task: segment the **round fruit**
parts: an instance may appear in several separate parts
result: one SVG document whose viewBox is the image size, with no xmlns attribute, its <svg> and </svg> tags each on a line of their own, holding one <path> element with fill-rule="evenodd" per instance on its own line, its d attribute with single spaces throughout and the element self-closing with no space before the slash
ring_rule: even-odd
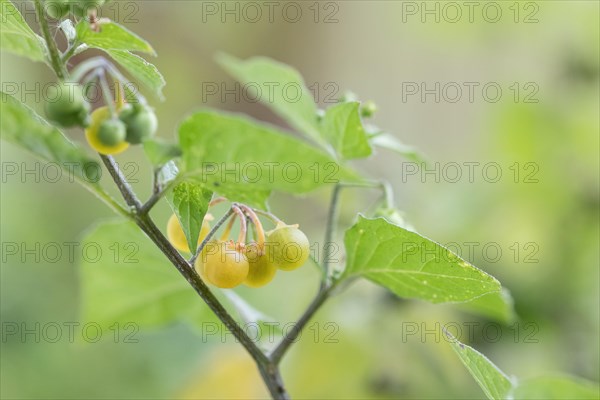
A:
<svg viewBox="0 0 600 400">
<path fill-rule="evenodd" d="M 246 285 L 253 288 L 257 288 L 265 285 L 273 280 L 277 270 L 277 266 L 270 261 L 266 252 L 257 245 L 257 243 L 249 243 L 245 249 L 245 254 L 249 264 L 249 270 L 248 275 L 244 283 Z"/>
<path fill-rule="evenodd" d="M 156 115 L 152 109 L 146 105 L 138 104 L 134 104 L 125 106 L 118 117 L 125 123 L 127 130 L 127 141 L 132 144 L 138 144 L 155 135 L 158 125 Z"/>
<path fill-rule="evenodd" d="M 274 230 L 268 233 L 266 240 L 266 249 L 270 260 L 281 270 L 290 271 L 295 269 L 303 265 L 309 257 L 309 251 L 310 244 L 305 234 L 294 225 L 286 225 L 280 222 Z"/>
<path fill-rule="evenodd" d="M 98 133 L 98 138 L 101 143 L 107 146 L 114 146 L 125 141 L 126 133 L 126 127 L 120 120 L 116 119 L 110 119 L 102 122 L 99 128 Z"/>
<path fill-rule="evenodd" d="M 201 264 L 199 268 L 199 273 L 205 276 L 207 281 L 220 288 L 232 288 L 238 286 L 246 280 L 249 272 L 249 264 L 244 254 L 235 249 L 230 243 L 222 242 L 214 242 L 207 246 L 206 252 L 203 251 L 199 259 Z"/>
<path fill-rule="evenodd" d="M 102 142 L 99 135 L 102 126 L 107 122 L 111 121 L 111 111 L 105 106 L 99 108 L 92 113 L 91 117 L 92 121 L 88 128 L 85 131 L 86 138 L 90 146 L 99 153 L 106 155 L 117 154 L 123 152 L 129 147 L 129 143 L 123 140 L 113 145 L 107 145 Z"/>
<path fill-rule="evenodd" d="M 167 223 L 167 236 L 171 244 L 178 250 L 190 253 L 189 246 L 184 232 L 178 218 L 175 214 L 172 214 Z M 211 229 L 209 221 L 213 217 L 208 213 L 202 224 L 196 247 L 205 239 Z"/>
<path fill-rule="evenodd" d="M 69 82 L 62 82 L 48 88 L 47 94 L 46 111 L 47 117 L 52 121 L 65 127 L 69 127 L 77 125 L 86 126 L 89 124 L 89 118 L 90 104 L 84 99 L 82 88 L 77 83 Z"/>
</svg>

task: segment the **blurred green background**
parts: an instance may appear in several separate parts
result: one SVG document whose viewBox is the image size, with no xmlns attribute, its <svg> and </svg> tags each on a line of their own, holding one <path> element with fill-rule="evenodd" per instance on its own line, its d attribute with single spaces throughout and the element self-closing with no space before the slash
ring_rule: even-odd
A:
<svg viewBox="0 0 600 400">
<path fill-rule="evenodd" d="M 506 372 L 523 378 L 558 371 L 597 381 L 599 377 L 599 97 L 599 2 L 591 1 L 496 2 L 502 13 L 497 23 L 494 11 L 478 1 L 470 22 L 467 7 L 462 4 L 460 21 L 445 2 L 426 2 L 429 10 L 439 9 L 439 18 L 423 12 L 423 2 L 366 1 L 312 2 L 276 3 L 272 23 L 264 5 L 258 22 L 242 2 L 158 1 L 122 2 L 107 6 L 104 13 L 150 41 L 159 55 L 153 61 L 166 78 L 165 103 L 150 98 L 160 120 L 160 136 L 172 140 L 181 119 L 203 106 L 248 113 L 257 118 L 277 124 L 282 122 L 263 106 L 229 96 L 206 95 L 206 82 L 233 88 L 235 83 L 213 60 L 219 50 L 243 58 L 263 54 L 298 68 L 323 108 L 348 89 L 379 104 L 374 122 L 425 153 L 433 168 L 438 166 L 441 175 L 407 175 L 410 165 L 387 150 L 357 164 L 373 177 L 388 179 L 396 189 L 396 203 L 419 232 L 441 243 L 457 243 L 463 257 L 496 277 L 512 292 L 519 319 L 512 325 L 504 325 L 461 312 L 457 308 L 396 299 L 371 283 L 357 283 L 328 302 L 282 364 L 282 372 L 293 398 L 481 398 L 483 394 L 436 330 L 436 324 L 456 323 L 463 328 L 461 339 L 484 353 Z M 218 334 L 205 341 L 199 330 L 183 323 L 135 333 L 136 344 L 114 339 L 112 330 L 95 343 L 80 341 L 82 321 L 71 344 L 65 323 L 79 321 L 80 292 L 77 260 L 69 259 L 64 243 L 78 242 L 87 228 L 101 220 L 113 218 L 109 209 L 68 179 L 48 183 L 41 164 L 22 151 L 2 141 L 2 224 L 1 311 L 2 327 L 0 391 L 1 398 L 262 398 L 267 395 L 250 359 L 229 335 L 224 345 Z M 237 291 L 249 302 L 283 324 L 295 321 L 316 291 L 319 273 L 307 266 L 291 274 L 280 274 L 266 289 Z M 284 219 L 301 225 L 313 241 L 321 241 L 329 191 L 324 189 L 299 200 L 276 194 L 271 208 Z M 46 67 L 2 53 L 1 83 L 14 82 L 29 90 L 54 78 Z M 350 226 L 356 213 L 369 207 L 377 194 L 349 190 L 343 193 L 342 228 Z M 150 171 L 139 147 L 117 158 L 141 167 L 129 171 L 142 197 L 149 195 Z M 6 252 L 5 243 L 44 248 L 57 242 L 64 250 L 58 260 Z M 436 95 L 407 94 L 407 86 L 434 88 L 437 82 L 449 89 Z M 60 324 L 63 336 L 52 344 L 40 330 Z M 481 88 L 490 83 L 503 91 L 497 102 L 486 98 Z M 171 213 L 164 202 L 153 213 L 162 227 Z M 499 167 L 503 177 L 493 183 L 494 169 L 484 176 L 483 166 Z M 462 179 L 452 183 L 455 163 L 461 167 Z M 303 13 L 298 22 L 287 21 L 297 8 Z M 28 95 L 25 102 L 39 110 L 35 95 Z M 68 132 L 75 141 L 84 142 L 81 131 Z M 465 162 L 476 166 L 470 183 Z M 472 102 L 465 83 L 476 83 Z M 222 17 L 223 6 L 240 12 Z M 20 173 L 26 168 L 39 170 L 23 177 Z M 22 329 L 41 332 L 39 340 Z M 16 164 L 19 175 L 6 173 Z M 464 90 L 456 102 L 456 85 Z"/>
</svg>

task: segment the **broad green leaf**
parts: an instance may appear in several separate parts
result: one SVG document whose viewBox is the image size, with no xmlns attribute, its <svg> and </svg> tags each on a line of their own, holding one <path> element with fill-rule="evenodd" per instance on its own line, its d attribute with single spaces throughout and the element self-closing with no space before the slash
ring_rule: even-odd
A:
<svg viewBox="0 0 600 400">
<path fill-rule="evenodd" d="M 512 380 L 507 376 L 486 357 L 482 354 L 470 347 L 461 343 L 449 333 L 445 332 L 448 337 L 452 347 L 462 362 L 482 389 L 488 398 L 494 400 L 508 399 L 514 386 Z"/>
<path fill-rule="evenodd" d="M 115 221 L 101 224 L 87 234 L 82 244 L 81 274 L 82 320 L 96 322 L 103 328 L 116 324 L 134 323 L 141 328 L 154 327 L 170 323 L 180 319 L 196 322 L 205 318 L 208 310 L 203 302 L 189 284 L 153 243 L 140 230 L 134 223 L 127 221 Z"/>
<path fill-rule="evenodd" d="M 204 217 L 206 214 L 212 196 L 212 192 L 206 190 L 199 184 L 192 182 L 183 182 L 176 185 L 172 190 L 168 197 L 171 207 L 178 218 L 182 227 L 187 240 L 189 248 L 194 252 L 198 245 L 197 241 L 199 237 Z"/>
<path fill-rule="evenodd" d="M 10 0 L 0 0 L 0 50 L 7 51 L 22 56 L 24 56 L 34 61 L 46 61 L 46 46 L 44 40 L 39 36 L 33 32 L 27 24 L 18 10 Z"/>
<path fill-rule="evenodd" d="M 347 265 L 341 278 L 364 277 L 385 287 L 400 297 L 421 299 L 435 303 L 451 302 L 455 303 L 468 302 L 489 294 L 501 292 L 501 285 L 496 279 L 471 265 L 440 245 L 416 233 L 390 223 L 383 218 L 369 219 L 359 216 L 358 222 L 346 232 L 345 241 L 347 256 Z"/>
<path fill-rule="evenodd" d="M 97 184 L 101 175 L 101 168 L 99 164 L 87 155 L 86 151 L 70 141 L 56 128 L 44 120 L 32 110 L 11 96 L 1 92 L 0 115 L 0 134 L 2 138 L 27 150 L 46 161 L 56 163 L 71 175 L 96 191 L 101 190 Z"/>
<path fill-rule="evenodd" d="M 373 146 L 390 150 L 395 152 L 401 155 L 407 159 L 414 162 L 424 163 L 426 162 L 425 158 L 418 150 L 411 146 L 405 144 L 391 134 L 384 132 L 378 132 L 370 137 L 370 142 Z"/>
<path fill-rule="evenodd" d="M 182 155 L 181 150 L 178 145 L 161 140 L 161 139 L 156 138 L 154 139 L 149 139 L 144 141 L 143 144 L 144 151 L 150 162 L 155 166 L 161 166 L 165 164 L 169 161 Z"/>
<path fill-rule="evenodd" d="M 234 201 L 248 201 L 254 204 L 262 204 L 271 189 L 296 194 L 308 192 L 324 184 L 357 179 L 354 173 L 340 166 L 324 152 L 271 127 L 245 117 L 211 111 L 203 111 L 195 114 L 184 121 L 179 130 L 180 145 L 183 153 L 182 162 L 182 172 L 188 177 L 192 177 L 209 188 Z"/>
<path fill-rule="evenodd" d="M 445 333 L 452 347 L 462 362 L 489 399 L 493 400 L 510 399 L 535 400 L 570 399 L 587 400 L 598 399 L 600 395 L 600 387 L 595 383 L 579 378 L 562 375 L 549 375 L 533 378 L 520 380 L 510 378 L 486 357 L 472 348 L 460 342 L 446 331 Z"/>
<path fill-rule="evenodd" d="M 514 307 L 514 303 L 509 291 L 503 288 L 501 292 L 497 292 L 486 294 L 467 303 L 459 304 L 458 308 L 465 311 L 487 316 L 501 322 L 508 324 L 514 321 L 515 316 Z"/>
<path fill-rule="evenodd" d="M 557 376 L 545 376 L 523 380 L 519 382 L 514 391 L 514 399 L 533 400 L 564 399 L 595 400 L 600 399 L 600 389 L 598 384 L 579 378 L 567 376 L 555 375 Z"/>
<path fill-rule="evenodd" d="M 321 136 L 317 119 L 317 107 L 313 98 L 312 94 L 306 86 L 299 72 L 287 65 L 265 57 L 256 57 L 243 61 L 232 56 L 221 53 L 216 59 L 226 71 L 243 84 L 247 90 L 253 94 L 253 98 L 257 98 L 263 103 L 284 119 L 294 128 L 306 135 L 317 143 L 326 146 L 325 142 Z"/>
<path fill-rule="evenodd" d="M 89 22 L 83 18 L 76 26 L 77 35 L 77 39 L 80 43 L 84 43 L 91 47 L 106 50 L 116 50 L 137 51 L 147 53 L 154 55 L 156 54 L 154 50 L 149 43 L 121 25 L 115 22 L 110 21 L 101 23 L 97 32 L 92 29 Z"/>
<path fill-rule="evenodd" d="M 137 80 L 153 92 L 160 100 L 164 99 L 162 92 L 162 90 L 166 83 L 163 76 L 154 65 L 143 58 L 128 51 L 120 50 L 108 50 L 104 50 Z"/>
<path fill-rule="evenodd" d="M 340 156 L 345 159 L 362 158 L 371 155 L 371 148 L 359 114 L 359 109 L 360 103 L 356 102 L 349 102 L 335 105 L 327 109 L 324 117 L 321 123 L 321 130 L 322 134 Z"/>
</svg>

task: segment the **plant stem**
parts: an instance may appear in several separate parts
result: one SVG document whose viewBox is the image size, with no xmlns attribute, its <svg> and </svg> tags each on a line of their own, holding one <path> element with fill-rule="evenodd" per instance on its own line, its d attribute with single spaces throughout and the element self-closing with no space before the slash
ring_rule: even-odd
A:
<svg viewBox="0 0 600 400">
<path fill-rule="evenodd" d="M 139 200 L 132 190 L 129 184 L 126 180 L 115 161 L 113 157 L 109 155 L 100 155 L 101 158 L 106 167 L 122 195 L 128 206 L 133 209 L 134 212 L 138 213 L 142 206 L 141 202 Z"/>
<path fill-rule="evenodd" d="M 267 388 L 274 399 L 285 400 L 289 399 L 278 370 L 277 364 L 272 362 L 245 332 L 242 328 L 227 311 L 210 290 L 196 272 L 192 264 L 188 263 L 170 243 L 154 223 L 148 214 L 140 214 L 141 204 L 115 163 L 113 158 L 109 156 L 100 156 L 127 204 L 136 212 L 130 216 L 142 230 L 157 246 L 221 321 L 227 327 L 255 361 Z M 234 212 L 230 209 L 228 216 Z"/>
<path fill-rule="evenodd" d="M 112 156 L 100 155 L 102 160 L 130 210 L 126 210 L 104 191 L 96 190 L 88 185 L 84 185 L 119 214 L 134 221 L 140 228 L 157 246 L 227 328 L 242 345 L 254 360 L 273 399 L 280 400 L 289 400 L 289 396 L 282 381 L 277 363 L 272 362 L 263 351 L 259 348 L 221 304 L 196 272 L 192 263 L 188 263 L 170 243 L 154 223 L 148 213 L 164 192 L 164 188 L 155 188 L 153 196 L 143 205 L 135 194 Z M 67 52 L 67 57 L 63 60 L 54 40 L 51 35 L 48 23 L 40 0 L 34 0 L 37 17 L 49 52 L 52 68 L 59 79 L 64 80 L 69 76 L 65 64 L 71 54 L 71 50 Z M 194 260 L 207 242 L 205 238 L 192 260 Z M 221 224 L 217 223 L 211 232 L 214 233 Z M 234 212 L 230 208 L 227 217 Z M 113 73 L 120 74 L 114 67 Z"/>
<path fill-rule="evenodd" d="M 62 56 L 61 58 L 61 62 L 66 65 L 66 64 L 75 53 L 79 45 L 79 44 L 75 42 L 76 43 L 72 43 Z"/>
<path fill-rule="evenodd" d="M 269 212 L 257 209 L 252 209 L 255 213 L 266 217 L 270 219 L 274 224 L 282 223 L 283 221 L 273 214 Z"/>
<path fill-rule="evenodd" d="M 42 0 L 34 0 L 34 3 L 37 17 L 41 32 L 44 38 L 49 54 L 51 65 L 55 73 L 59 79 L 64 81 L 68 75 L 64 64 L 61 59 L 61 55 L 51 34 L 41 1 Z"/>
<path fill-rule="evenodd" d="M 147 214 L 152 208 L 160 199 L 162 195 L 162 189 L 160 186 L 158 179 L 158 175 L 160 171 L 158 168 L 153 171 L 153 186 L 152 193 L 150 197 L 142 206 L 140 210 L 140 214 Z"/>
<path fill-rule="evenodd" d="M 286 390 L 278 368 L 277 364 L 273 363 L 269 363 L 265 365 L 258 364 L 259 371 L 269 390 L 269 391 L 274 399 L 288 400 L 290 399 L 289 395 Z"/>
<path fill-rule="evenodd" d="M 330 276 L 330 272 L 329 263 L 331 255 L 331 250 L 334 248 L 331 246 L 337 223 L 339 211 L 339 199 L 341 190 L 343 186 L 336 184 L 334 187 L 330 203 L 323 247 L 323 256 L 322 263 L 324 270 L 324 276 L 325 278 L 321 285 L 321 289 L 323 289 L 329 284 Z"/>
</svg>

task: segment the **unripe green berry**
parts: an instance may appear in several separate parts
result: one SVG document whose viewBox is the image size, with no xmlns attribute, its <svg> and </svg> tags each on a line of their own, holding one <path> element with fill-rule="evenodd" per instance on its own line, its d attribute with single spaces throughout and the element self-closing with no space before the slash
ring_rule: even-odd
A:
<svg viewBox="0 0 600 400">
<path fill-rule="evenodd" d="M 158 125 L 157 118 L 152 109 L 146 105 L 138 104 L 125 106 L 119 116 L 120 120 L 124 122 L 127 130 L 126 139 L 130 144 L 138 144 L 155 135 Z"/>
<path fill-rule="evenodd" d="M 125 124 L 121 121 L 117 119 L 108 119 L 103 122 L 100 126 L 98 132 L 98 138 L 101 143 L 107 146 L 114 146 L 124 141 L 126 137 L 126 129 Z"/>
<path fill-rule="evenodd" d="M 46 112 L 48 119 L 56 123 L 65 127 L 69 127 L 77 125 L 86 126 L 89 121 L 90 104 L 84 98 L 81 86 L 76 83 L 68 82 L 64 82 L 50 87 L 47 91 L 47 95 Z"/>
</svg>

